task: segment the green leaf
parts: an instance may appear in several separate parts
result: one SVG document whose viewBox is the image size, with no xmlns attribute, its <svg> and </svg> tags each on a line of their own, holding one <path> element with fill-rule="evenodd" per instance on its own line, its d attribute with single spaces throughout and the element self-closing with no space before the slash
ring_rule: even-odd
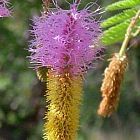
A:
<svg viewBox="0 0 140 140">
<path fill-rule="evenodd" d="M 136 6 L 140 6 L 140 0 L 124 0 L 117 2 L 110 5 L 106 7 L 107 12 L 108 11 L 111 11 L 123 9 L 131 8 Z"/>
<path fill-rule="evenodd" d="M 126 30 L 130 22 L 130 20 L 126 20 L 128 21 L 124 21 L 124 22 L 112 27 L 105 31 L 104 32 L 102 38 L 102 42 L 106 45 L 110 45 L 118 42 L 123 40 L 126 32 Z"/>
<path fill-rule="evenodd" d="M 137 10 L 138 9 L 128 9 L 130 10 L 125 10 L 122 12 L 116 15 L 111 17 L 104 21 L 101 25 L 103 28 L 109 27 L 120 23 L 131 18 L 136 14 Z"/>
</svg>

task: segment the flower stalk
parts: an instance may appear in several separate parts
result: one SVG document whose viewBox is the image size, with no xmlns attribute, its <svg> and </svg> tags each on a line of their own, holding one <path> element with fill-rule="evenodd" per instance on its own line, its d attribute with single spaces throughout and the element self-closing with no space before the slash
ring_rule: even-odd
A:
<svg viewBox="0 0 140 140">
<path fill-rule="evenodd" d="M 127 47 L 130 39 L 132 37 L 133 33 L 132 34 L 133 29 L 135 26 L 137 22 L 140 18 L 140 10 L 136 13 L 135 17 L 133 17 L 127 29 L 125 36 L 125 38 L 121 47 L 119 54 L 121 56 L 123 56 L 126 52 Z"/>
</svg>

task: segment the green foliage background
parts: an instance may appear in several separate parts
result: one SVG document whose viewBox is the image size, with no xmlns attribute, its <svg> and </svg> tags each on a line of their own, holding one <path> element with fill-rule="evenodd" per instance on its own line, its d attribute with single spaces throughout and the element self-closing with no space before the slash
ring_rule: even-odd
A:
<svg viewBox="0 0 140 140">
<path fill-rule="evenodd" d="M 104 44 L 109 45 L 116 43 L 120 41 L 123 41 L 125 36 L 126 30 L 128 27 L 132 18 L 133 17 L 134 17 L 140 8 L 140 0 L 120 0 L 122 1 L 115 2 L 112 4 L 108 4 L 110 5 L 106 6 L 105 10 L 108 11 L 112 12 L 117 11 L 117 13 L 116 13 L 107 19 L 103 22 L 101 24 L 103 28 L 107 28 L 106 29 L 103 34 L 102 41 Z M 139 19 L 135 26 L 137 27 L 133 28 L 133 32 L 137 32 L 137 30 L 139 29 L 135 28 L 140 26 L 140 22 Z M 137 33 L 136 34 L 137 36 Z"/>
<path fill-rule="evenodd" d="M 12 0 L 11 2 L 13 6 L 13 17 L 0 20 L 0 140 L 42 140 L 42 133 L 43 121 L 45 106 L 45 102 L 43 94 L 45 90 L 44 88 L 44 84 L 38 81 L 36 75 L 35 71 L 29 68 L 29 63 L 26 57 L 30 54 L 27 52 L 29 35 L 28 31 L 31 27 L 31 19 L 33 15 L 39 14 L 42 8 L 41 5 L 41 0 L 25 0 L 27 1 Z M 103 61 L 99 62 L 96 70 L 90 72 L 85 79 L 84 96 L 83 104 L 81 108 L 81 112 L 80 127 L 78 139 L 79 140 L 136 140 L 140 139 L 140 69 L 140 38 L 138 37 L 131 41 L 133 45 L 134 49 L 130 49 L 128 53 L 129 57 L 129 66 L 125 76 L 121 91 L 121 96 L 119 106 L 117 111 L 112 117 L 104 119 L 99 117 L 96 112 L 101 98 L 100 90 L 101 82 L 103 77 L 102 74 L 104 70 L 107 65 L 106 59 L 110 57 L 113 52 L 118 52 L 118 51 L 122 42 L 118 42 L 118 44 L 107 46 L 107 50 Z M 110 2 L 111 3 L 115 2 L 115 0 L 110 0 L 106 1 L 102 0 L 98 0 L 98 3 L 103 7 L 107 6 Z M 82 4 L 81 7 L 87 4 L 91 0 L 82 0 Z M 113 14 L 112 12 L 103 15 L 103 18 L 106 18 Z M 65 2 L 61 0 L 60 3 L 62 7 L 67 7 Z"/>
</svg>

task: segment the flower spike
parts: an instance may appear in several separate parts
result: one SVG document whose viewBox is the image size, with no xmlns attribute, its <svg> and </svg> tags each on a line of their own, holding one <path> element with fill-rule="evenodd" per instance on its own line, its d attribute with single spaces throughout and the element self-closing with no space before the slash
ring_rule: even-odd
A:
<svg viewBox="0 0 140 140">
<path fill-rule="evenodd" d="M 8 0 L 0 0 L 0 17 L 6 17 L 10 16 L 10 12 L 8 8 L 7 10 L 7 4 L 9 3 Z"/>
<path fill-rule="evenodd" d="M 99 59 L 100 59 L 101 55 L 104 50 L 99 45 L 100 41 L 99 41 L 102 31 L 100 27 L 100 22 L 94 18 L 94 14 L 85 9 L 81 10 L 78 10 L 78 5 L 80 4 L 80 0 L 76 0 L 73 4 L 70 4 L 70 9 L 66 10 L 59 8 L 56 0 L 52 0 L 56 8 L 54 11 L 48 10 L 39 17 L 35 17 L 33 20 L 33 24 L 31 32 L 33 36 L 30 46 L 29 50 L 31 53 L 30 57 L 30 61 L 33 65 L 38 77 L 41 81 L 46 83 L 47 87 L 46 96 L 47 107 L 48 109 L 45 115 L 44 134 L 44 140 L 75 140 L 76 138 L 79 122 L 80 106 L 82 98 L 83 77 L 87 72 L 90 69 L 94 67 L 94 62 Z"/>
</svg>

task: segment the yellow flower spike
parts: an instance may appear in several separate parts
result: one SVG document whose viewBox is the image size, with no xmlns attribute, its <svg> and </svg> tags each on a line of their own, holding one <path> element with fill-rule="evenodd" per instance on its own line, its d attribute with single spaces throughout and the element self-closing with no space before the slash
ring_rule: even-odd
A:
<svg viewBox="0 0 140 140">
<path fill-rule="evenodd" d="M 46 113 L 45 120 L 46 121 L 44 127 L 44 140 L 75 140 L 76 138 L 79 122 L 80 107 L 82 96 L 82 81 L 83 81 L 81 76 L 73 77 L 72 78 L 69 74 L 59 75 L 52 75 L 54 74 L 50 72 L 48 73 L 47 84 L 47 89 L 48 89 L 46 93 L 46 102 L 49 103 L 48 108 L 48 112 Z"/>
</svg>

